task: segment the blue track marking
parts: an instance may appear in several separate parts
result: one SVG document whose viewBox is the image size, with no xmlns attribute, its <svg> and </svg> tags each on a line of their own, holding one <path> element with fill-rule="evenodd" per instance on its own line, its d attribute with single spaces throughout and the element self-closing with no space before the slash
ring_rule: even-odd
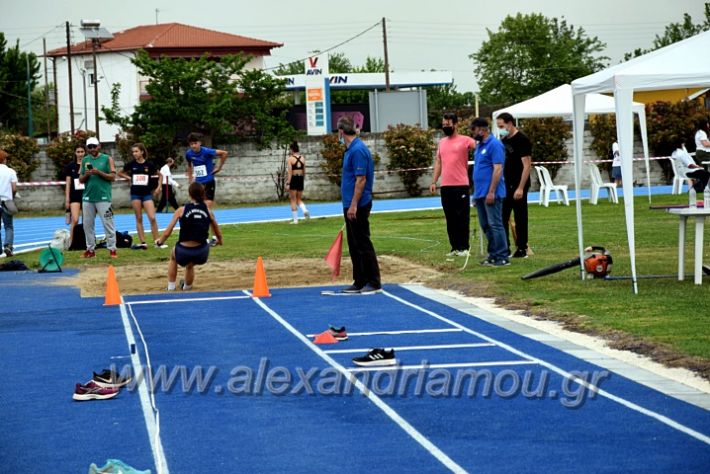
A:
<svg viewBox="0 0 710 474">
<path fill-rule="evenodd" d="M 15 218 L 15 248 L 17 252 L 29 251 L 44 247 L 50 241 L 55 230 L 68 228 L 64 221 L 64 216 L 58 217 Z M 289 221 L 292 217 L 288 203 L 276 205 L 246 208 L 224 209 L 215 209 L 215 215 L 220 225 L 262 222 Z M 373 213 L 441 209 L 440 196 L 397 199 L 375 199 Z M 339 201 L 327 203 L 308 203 L 312 218 L 325 217 L 339 217 L 343 215 L 342 205 Z M 135 219 L 133 214 L 116 214 L 114 217 L 116 230 L 123 232 L 127 231 L 135 235 Z M 156 215 L 159 229 L 163 230 L 169 224 L 173 213 L 161 213 Z M 653 186 L 652 195 L 671 194 L 671 186 Z M 103 238 L 103 226 L 97 217 L 95 226 L 98 238 Z M 527 195 L 531 205 L 538 202 L 540 193 L 532 192 Z M 149 244 L 150 242 L 150 225 L 144 213 L 143 222 Z M 645 188 L 634 188 L 634 196 L 645 196 L 647 192 Z M 589 190 L 582 190 L 581 195 L 583 199 L 589 199 Z M 569 192 L 570 200 L 575 199 L 575 193 L 573 189 Z M 623 196 L 623 190 L 618 189 L 619 197 Z M 553 199 L 551 205 L 556 205 Z"/>
</svg>

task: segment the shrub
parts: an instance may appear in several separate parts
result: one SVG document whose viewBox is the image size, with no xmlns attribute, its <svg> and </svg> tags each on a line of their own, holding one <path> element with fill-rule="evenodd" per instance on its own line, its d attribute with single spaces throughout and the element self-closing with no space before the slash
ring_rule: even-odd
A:
<svg viewBox="0 0 710 474">
<path fill-rule="evenodd" d="M 16 171 L 18 177 L 18 181 L 30 181 L 32 172 L 39 166 L 39 160 L 34 156 L 38 153 L 39 148 L 35 141 L 30 138 L 17 134 L 4 134 L 0 136 L 0 147 L 8 153 L 7 165 Z"/>
<path fill-rule="evenodd" d="M 47 156 L 51 159 L 54 165 L 56 178 L 61 179 L 64 166 L 74 159 L 74 152 L 77 146 L 85 144 L 87 138 L 91 136 L 95 136 L 94 132 L 78 130 L 73 136 L 71 133 L 64 133 L 59 135 L 47 146 L 46 151 Z"/>
<path fill-rule="evenodd" d="M 566 145 L 566 141 L 571 137 L 571 126 L 559 117 L 549 117 L 547 118 L 534 118 L 521 120 L 521 129 L 528 137 L 532 144 L 532 161 L 537 162 L 543 162 L 566 161 L 569 157 Z M 550 172 L 552 178 L 554 179 L 561 165 L 559 164 L 551 164 L 545 165 Z"/>
<path fill-rule="evenodd" d="M 617 136 L 615 114 L 603 114 L 590 117 L 589 126 L 592 137 L 591 147 L 598 159 L 603 160 L 609 159 L 613 143 L 615 142 Z M 608 172 L 611 170 L 612 163 L 599 163 L 599 168 Z"/>
<path fill-rule="evenodd" d="M 675 150 L 677 139 L 684 139 L 688 150 L 692 152 L 695 148 L 694 137 L 696 131 L 695 124 L 697 120 L 707 117 L 701 101 L 683 101 L 678 103 L 662 102 L 656 102 L 650 106 L 647 116 L 647 123 L 649 146 L 654 156 L 669 156 Z M 672 176 L 671 166 L 669 160 L 658 160 L 663 169 L 666 179 L 670 180 Z"/>
<path fill-rule="evenodd" d="M 390 126 L 384 134 L 385 143 L 389 156 L 388 170 L 397 170 L 401 180 L 410 196 L 417 196 L 421 195 L 422 190 L 418 183 L 419 178 L 423 175 L 432 164 L 435 148 L 435 144 L 433 140 L 433 132 L 429 130 L 423 130 L 417 126 L 399 124 L 395 127 Z"/>
<path fill-rule="evenodd" d="M 330 182 L 340 187 L 341 183 L 343 158 L 346 148 L 344 145 L 339 142 L 337 134 L 328 134 L 323 137 L 321 154 L 323 158 L 323 163 L 321 167 L 327 178 Z"/>
</svg>

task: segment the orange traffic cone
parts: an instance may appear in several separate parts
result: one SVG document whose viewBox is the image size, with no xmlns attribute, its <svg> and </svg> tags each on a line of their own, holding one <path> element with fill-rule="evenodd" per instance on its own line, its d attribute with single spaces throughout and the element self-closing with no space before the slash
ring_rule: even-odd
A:
<svg viewBox="0 0 710 474">
<path fill-rule="evenodd" d="M 257 260 L 256 270 L 254 279 L 254 283 L 253 287 L 252 296 L 262 298 L 271 296 L 268 286 L 262 258 L 260 255 Z"/>
<path fill-rule="evenodd" d="M 106 285 L 105 300 L 104 305 L 121 305 L 121 297 L 115 272 L 113 265 L 109 265 Z"/>
<path fill-rule="evenodd" d="M 325 332 L 319 334 L 315 336 L 314 340 L 314 344 L 334 344 L 340 342 L 329 332 L 331 331 L 323 331 Z"/>
</svg>

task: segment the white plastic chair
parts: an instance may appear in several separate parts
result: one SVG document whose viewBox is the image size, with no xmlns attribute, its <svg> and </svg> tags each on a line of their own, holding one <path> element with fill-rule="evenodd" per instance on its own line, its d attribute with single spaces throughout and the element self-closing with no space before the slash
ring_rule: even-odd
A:
<svg viewBox="0 0 710 474">
<path fill-rule="evenodd" d="M 684 171 L 680 171 L 684 169 L 681 165 L 680 167 L 675 158 L 670 157 L 670 161 L 674 177 L 673 176 L 672 193 L 673 195 L 678 194 L 682 194 L 683 182 L 687 180 L 688 187 L 692 186 L 692 182 L 690 178 L 687 177 Z"/>
<path fill-rule="evenodd" d="M 544 191 L 541 191 L 542 203 L 545 207 L 549 206 L 550 193 L 554 191 L 558 203 L 561 203 L 560 196 L 561 195 L 564 202 L 564 205 L 569 206 L 568 191 L 568 185 L 555 185 L 553 182 L 550 174 L 546 167 L 542 166 L 538 166 L 540 174 L 542 175 L 542 181 L 544 184 Z"/>
<path fill-rule="evenodd" d="M 615 182 L 603 182 L 600 172 L 596 165 L 592 163 L 588 164 L 591 180 L 591 189 L 590 204 L 595 205 L 598 203 L 599 194 L 602 188 L 607 188 L 608 192 L 608 199 L 612 202 L 616 204 L 618 203 L 618 199 Z"/>
<path fill-rule="evenodd" d="M 545 192 L 545 188 L 546 189 L 544 180 L 538 166 L 534 166 L 534 167 L 537 177 L 539 185 L 539 199 L 538 204 L 541 205 L 543 204 L 543 196 Z"/>
</svg>

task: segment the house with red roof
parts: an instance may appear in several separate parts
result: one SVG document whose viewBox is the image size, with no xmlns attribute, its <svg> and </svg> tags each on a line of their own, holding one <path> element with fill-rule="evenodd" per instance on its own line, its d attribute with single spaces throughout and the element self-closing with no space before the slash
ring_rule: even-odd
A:
<svg viewBox="0 0 710 474">
<path fill-rule="evenodd" d="M 250 69 L 263 69 L 264 57 L 270 55 L 273 48 L 282 47 L 282 43 L 271 42 L 177 23 L 138 26 L 119 32 L 113 32 L 113 38 L 99 41 L 97 47 L 97 73 L 93 69 L 93 52 L 91 40 L 71 45 L 72 85 L 75 129 L 86 129 L 95 130 L 94 113 L 94 77 L 98 77 L 98 106 L 111 106 L 111 90 L 114 83 L 121 83 L 120 106 L 122 115 L 131 114 L 138 103 L 147 97 L 145 92 L 146 78 L 141 76 L 131 61 L 139 50 L 146 50 L 151 57 L 198 58 L 206 54 L 211 58 L 242 53 L 252 57 L 246 67 Z M 54 59 L 55 64 L 57 89 L 57 104 L 59 112 L 59 132 L 70 131 L 69 77 L 67 63 L 67 47 L 48 51 L 47 56 Z M 112 142 L 119 130 L 117 126 L 107 124 L 100 121 L 100 137 L 102 142 Z"/>
</svg>

